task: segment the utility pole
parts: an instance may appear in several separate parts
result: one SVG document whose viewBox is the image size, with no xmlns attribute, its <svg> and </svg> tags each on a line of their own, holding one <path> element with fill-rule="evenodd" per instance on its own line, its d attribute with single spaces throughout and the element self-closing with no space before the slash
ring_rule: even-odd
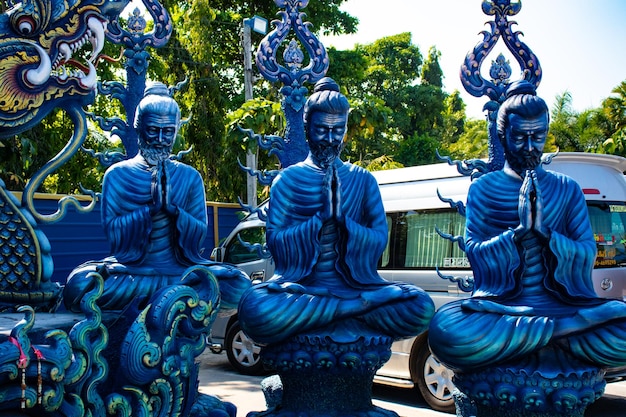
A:
<svg viewBox="0 0 626 417">
<path fill-rule="evenodd" d="M 244 63 L 244 92 L 246 101 L 253 99 L 253 90 L 254 76 L 252 66 L 252 45 L 251 34 L 252 30 L 259 33 L 265 34 L 267 29 L 267 20 L 254 15 L 251 19 L 247 18 L 243 20 L 242 36 Z M 252 207 L 257 207 L 257 182 L 256 177 L 247 175 L 247 204 Z M 257 155 L 248 149 L 246 156 L 246 166 L 251 169 L 257 170 Z"/>
</svg>

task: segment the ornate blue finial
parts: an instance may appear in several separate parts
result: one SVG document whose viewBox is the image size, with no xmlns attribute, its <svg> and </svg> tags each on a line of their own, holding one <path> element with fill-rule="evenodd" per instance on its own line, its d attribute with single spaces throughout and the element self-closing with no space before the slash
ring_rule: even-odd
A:
<svg viewBox="0 0 626 417">
<path fill-rule="evenodd" d="M 491 31 L 482 31 L 483 38 L 466 57 L 461 69 L 460 77 L 466 91 L 476 97 L 486 96 L 500 104 L 504 99 L 503 93 L 510 82 L 503 83 L 484 79 L 481 74 L 481 68 L 484 61 L 499 40 L 502 39 L 508 49 L 521 67 L 522 77 L 538 87 L 542 74 L 538 59 L 526 44 L 518 37 L 524 33 L 514 31 L 513 26 L 517 22 L 508 20 L 508 16 L 515 16 L 521 9 L 521 1 L 512 3 L 511 0 L 484 0 L 482 6 L 484 13 L 495 18 L 489 23 Z M 496 65 L 501 65 L 502 60 L 496 60 Z"/>
<path fill-rule="evenodd" d="M 304 59 L 304 55 L 296 40 L 291 40 L 288 46 L 285 50 L 282 57 L 293 74 L 302 67 L 302 63 Z"/>
<path fill-rule="evenodd" d="M 122 154 L 118 152 L 101 154 L 88 151 L 98 158 L 101 164 L 106 167 L 121 160 L 134 157 L 138 152 L 138 137 L 136 131 L 132 128 L 132 124 L 137 106 L 142 97 L 146 83 L 150 54 L 146 49 L 149 46 L 156 48 L 164 46 L 170 38 L 172 31 L 172 25 L 169 15 L 165 9 L 158 1 L 150 0 L 142 0 L 153 20 L 154 28 L 150 33 L 145 33 L 146 23 L 138 8 L 134 9 L 127 22 L 127 29 L 122 28 L 118 21 L 114 22 L 109 26 L 107 35 L 110 40 L 125 47 L 124 51 L 126 74 L 126 86 L 119 82 L 106 82 L 99 84 L 99 93 L 119 99 L 123 105 L 126 115 L 126 120 L 119 118 L 104 118 L 92 115 L 92 119 L 96 121 L 102 129 L 120 138 L 127 154 Z"/>
<path fill-rule="evenodd" d="M 497 85 L 500 85 L 508 82 L 511 76 L 512 72 L 511 66 L 504 56 L 503 54 L 499 54 L 495 61 L 492 61 L 491 67 L 489 72 L 493 82 Z"/>
<path fill-rule="evenodd" d="M 306 16 L 301 10 L 307 6 L 308 1 L 290 0 L 275 0 L 276 5 L 285 9 L 277 13 L 281 19 L 272 21 L 275 28 L 259 44 L 255 60 L 260 74 L 270 82 L 280 82 L 285 86 L 280 90 L 284 97 L 282 105 L 286 120 L 286 125 L 285 137 L 277 141 L 275 136 L 269 149 L 265 143 L 258 143 L 262 148 L 268 150 L 274 149 L 281 163 L 281 167 L 286 167 L 305 159 L 308 154 L 308 148 L 304 135 L 304 127 L 302 119 L 302 109 L 309 90 L 305 87 L 305 83 L 315 83 L 326 74 L 329 64 L 327 53 L 323 45 L 319 40 L 310 30 L 311 23 L 303 21 Z M 282 55 L 284 65 L 278 62 L 276 55 L 292 30 L 296 37 L 290 40 Z M 304 48 L 309 60 L 305 66 L 305 54 L 301 48 Z"/>
<path fill-rule="evenodd" d="M 139 8 L 135 8 L 132 14 L 129 18 L 127 24 L 129 32 L 137 36 L 141 36 L 145 32 L 146 26 L 146 21 L 141 15 Z"/>
<path fill-rule="evenodd" d="M 488 22 L 491 31 L 482 31 L 483 39 L 467 55 L 461 67 L 460 78 L 466 91 L 476 97 L 487 96 L 489 100 L 483 108 L 488 111 L 489 135 L 489 157 L 487 165 L 480 161 L 469 161 L 469 171 L 473 171 L 475 176 L 490 171 L 501 169 L 504 163 L 504 152 L 496 136 L 494 128 L 494 119 L 500 105 L 505 99 L 505 93 L 511 82 L 510 78 L 512 73 L 509 63 L 501 53 L 496 60 L 491 62 L 491 67 L 489 71 L 490 81 L 482 77 L 481 68 L 487 57 L 501 38 L 502 40 L 521 68 L 521 78 L 538 87 L 541 81 L 542 73 L 539 61 L 532 51 L 520 38 L 523 33 L 512 29 L 516 22 L 508 20 L 509 16 L 515 16 L 521 9 L 522 5 L 521 1 L 513 2 L 509 0 L 483 0 L 482 9 L 485 14 L 495 17 L 493 21 Z"/>
</svg>

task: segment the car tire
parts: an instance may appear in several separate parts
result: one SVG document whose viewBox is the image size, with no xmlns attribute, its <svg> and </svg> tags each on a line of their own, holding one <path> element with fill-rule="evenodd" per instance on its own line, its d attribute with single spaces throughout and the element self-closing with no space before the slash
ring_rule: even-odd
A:
<svg viewBox="0 0 626 417">
<path fill-rule="evenodd" d="M 262 375 L 265 371 L 261 358 L 261 347 L 253 342 L 243 331 L 237 319 L 228 328 L 226 335 L 225 342 L 226 351 L 229 362 L 239 373 L 246 375 Z"/>
<path fill-rule="evenodd" d="M 427 333 L 416 339 L 413 349 L 412 360 L 414 360 L 414 366 L 412 372 L 414 382 L 417 386 L 425 402 L 434 410 L 452 414 L 456 414 L 456 409 L 454 401 L 453 392 L 455 388 L 452 378 L 454 374 L 434 357 L 430 350 L 427 340 Z"/>
</svg>

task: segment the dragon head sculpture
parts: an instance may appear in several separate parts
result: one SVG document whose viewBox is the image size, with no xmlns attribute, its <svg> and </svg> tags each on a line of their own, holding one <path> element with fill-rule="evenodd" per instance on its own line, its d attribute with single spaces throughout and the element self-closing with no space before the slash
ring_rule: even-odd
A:
<svg viewBox="0 0 626 417">
<path fill-rule="evenodd" d="M 82 106 L 93 102 L 97 85 L 96 66 L 98 57 L 104 45 L 107 24 L 116 19 L 130 0 L 22 0 L 0 16 L 0 137 L 8 137 L 26 130 L 39 123 L 52 109 Z"/>
</svg>

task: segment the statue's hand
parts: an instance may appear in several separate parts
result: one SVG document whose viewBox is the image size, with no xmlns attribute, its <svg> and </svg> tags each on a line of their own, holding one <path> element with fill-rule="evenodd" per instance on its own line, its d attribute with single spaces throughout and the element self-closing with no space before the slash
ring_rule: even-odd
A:
<svg viewBox="0 0 626 417">
<path fill-rule="evenodd" d="M 322 192 L 324 196 L 323 206 L 320 213 L 322 221 L 325 221 L 333 217 L 334 213 L 333 184 L 333 174 L 332 168 L 327 170 L 326 174 L 325 174 L 322 186 Z"/>
<path fill-rule="evenodd" d="M 162 207 L 162 196 L 163 192 L 162 190 L 161 171 L 157 165 L 152 169 L 151 180 L 151 190 L 152 204 L 150 208 L 150 214 L 154 215 L 160 211 Z"/>
<path fill-rule="evenodd" d="M 343 212 L 341 204 L 342 203 L 341 198 L 341 184 L 337 169 L 333 165 L 332 169 L 333 173 L 333 181 L 332 185 L 333 197 L 333 209 L 335 218 L 340 222 L 344 221 L 343 220 Z"/>
<path fill-rule="evenodd" d="M 550 232 L 545 226 L 543 222 L 544 212 L 544 205 L 542 193 L 537 177 L 536 172 L 533 170 L 531 173 L 531 177 L 533 185 L 533 190 L 534 190 L 532 202 L 533 208 L 533 229 L 537 236 L 541 239 L 547 241 L 550 239 Z"/>
<path fill-rule="evenodd" d="M 165 165 L 165 160 L 160 165 L 162 172 L 162 192 L 163 190 L 162 205 L 164 210 L 168 215 L 173 216 L 178 215 L 178 208 L 172 203 L 171 198 L 171 184 L 170 175 Z"/>
<path fill-rule="evenodd" d="M 515 229 L 515 238 L 519 239 L 522 237 L 532 229 L 533 221 L 532 203 L 533 185 L 530 174 L 527 170 L 520 190 L 519 196 L 518 211 L 520 222 L 519 226 Z"/>
</svg>

